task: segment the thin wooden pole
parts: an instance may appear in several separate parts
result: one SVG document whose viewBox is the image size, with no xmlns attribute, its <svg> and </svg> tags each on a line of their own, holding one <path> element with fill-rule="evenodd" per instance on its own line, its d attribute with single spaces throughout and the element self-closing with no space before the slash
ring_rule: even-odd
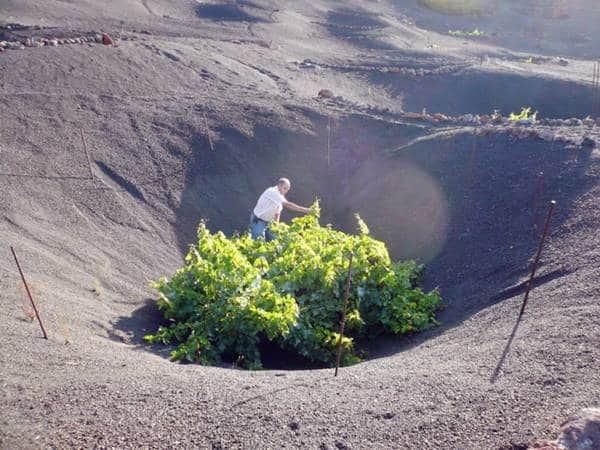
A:
<svg viewBox="0 0 600 450">
<path fill-rule="evenodd" d="M 532 227 L 533 239 L 537 238 L 536 237 L 538 225 L 538 204 L 540 200 L 543 196 L 544 186 L 544 172 L 539 172 L 537 179 L 536 188 L 534 194 L 533 200 L 532 215 L 533 216 L 532 223 Z"/>
<path fill-rule="evenodd" d="M 598 116 L 600 113 L 599 108 L 600 110 L 600 61 L 596 61 L 595 66 L 595 79 L 594 96 L 593 115 Z"/>
<path fill-rule="evenodd" d="M 550 203 L 549 211 L 546 218 L 542 236 L 541 236 L 536 257 L 533 264 L 531 274 L 527 286 L 521 309 L 519 315 L 519 320 L 520 320 L 525 310 L 526 305 L 528 300 L 529 294 L 533 286 L 533 282 L 540 258 L 549 227 L 550 220 L 552 216 L 556 203 L 553 199 Z"/>
<path fill-rule="evenodd" d="M 328 133 L 327 138 L 327 166 L 329 169 L 330 165 L 330 151 L 331 131 L 331 116 L 329 116 L 328 119 L 328 124 L 327 129 Z"/>
<path fill-rule="evenodd" d="M 44 328 L 36 306 L 33 299 L 27 283 L 23 273 L 15 252 L 12 246 L 10 248 L 14 258 L 25 288 L 30 300 L 43 334 L 44 339 L 48 339 L 46 332 Z"/>
<path fill-rule="evenodd" d="M 477 129 L 476 126 L 473 130 L 473 137 L 471 153 L 470 153 L 468 173 L 469 173 L 468 187 L 470 188 L 473 183 L 475 162 L 477 149 L 478 148 L 477 141 Z"/>
<path fill-rule="evenodd" d="M 592 85 L 592 105 L 591 112 L 592 116 L 596 116 L 596 105 L 597 89 L 598 67 L 598 62 L 594 62 L 593 66 Z"/>
<path fill-rule="evenodd" d="M 351 281 L 351 274 L 353 257 L 353 253 L 350 253 L 348 272 L 345 287 L 343 299 L 343 304 L 342 315 L 340 324 L 339 335 L 337 346 L 336 364 L 334 376 L 337 377 L 342 351 L 342 345 L 343 335 L 345 327 L 346 315 L 349 293 Z"/>
</svg>

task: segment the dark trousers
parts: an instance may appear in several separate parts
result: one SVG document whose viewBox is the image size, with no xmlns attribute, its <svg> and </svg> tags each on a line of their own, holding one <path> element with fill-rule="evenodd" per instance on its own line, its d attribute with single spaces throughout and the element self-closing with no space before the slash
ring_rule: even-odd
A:
<svg viewBox="0 0 600 450">
<path fill-rule="evenodd" d="M 257 217 L 252 213 L 250 219 L 250 230 L 252 239 L 264 238 L 266 242 L 271 241 L 276 238 L 269 228 L 269 222 L 263 220 Z"/>
</svg>

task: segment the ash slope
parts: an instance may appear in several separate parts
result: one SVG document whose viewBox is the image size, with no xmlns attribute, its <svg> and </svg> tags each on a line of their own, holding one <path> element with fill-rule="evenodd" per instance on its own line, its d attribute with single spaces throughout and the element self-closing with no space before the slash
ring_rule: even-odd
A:
<svg viewBox="0 0 600 450">
<path fill-rule="evenodd" d="M 454 39 L 415 27 L 407 17 L 415 11 L 384 3 L 336 2 L 240 2 L 233 6 L 152 0 L 109 3 L 100 8 L 94 2 L 24 1 L 3 2 L 1 20 L 46 29 L 2 29 L 6 40 L 20 34 L 74 35 L 102 30 L 128 38 L 115 48 L 93 45 L 30 49 L 0 53 L 0 173 L 1 241 L 16 247 L 50 330 L 49 343 L 37 338 L 37 327 L 22 320 L 22 292 L 7 247 L 1 264 L 3 341 L 1 354 L 2 398 L 0 435 L 2 448 L 60 447 L 343 448 L 492 448 L 550 435 L 567 413 L 598 403 L 599 353 L 597 267 L 598 165 L 594 152 L 502 135 L 482 138 L 469 175 L 471 139 L 406 121 L 400 113 L 402 94 L 406 110 L 427 107 L 458 115 L 490 106 L 459 94 L 462 80 L 484 80 L 480 89 L 515 111 L 524 102 L 542 102 L 549 116 L 566 107 L 571 115 L 587 115 L 592 108 L 585 73 L 591 73 L 591 61 L 573 59 L 565 68 L 550 58 L 539 64 L 528 63 L 528 55 L 499 48 L 495 43 Z M 158 323 L 146 281 L 176 270 L 199 218 L 228 231 L 243 229 L 248 211 L 264 183 L 285 171 L 295 182 L 294 199 L 306 203 L 319 194 L 331 221 L 349 227 L 347 216 L 357 209 L 399 255 L 431 260 L 426 282 L 440 287 L 449 305 L 443 315 L 446 327 L 423 336 L 378 350 L 382 357 L 344 370 L 335 381 L 329 371 L 252 372 L 171 364 L 162 349 L 143 346 L 140 338 Z M 554 196 L 560 203 L 538 286 L 497 380 L 490 382 L 513 326 L 535 241 L 531 237 L 532 180 L 542 168 L 548 175 L 543 202 Z M 418 213 L 425 202 L 448 212 L 430 227 L 403 222 L 404 217 L 432 218 Z M 314 99 L 319 89 L 330 88 L 344 99 L 324 104 Z M 92 159 L 93 181 L 81 146 L 80 130 L 84 129 Z M 405 195 L 416 172 L 422 203 Z M 389 152 L 425 135 L 433 136 L 391 158 Z M 497 94 L 492 88 L 499 79 L 507 89 Z M 331 166 L 324 163 L 329 133 Z M 437 248 L 407 244 L 432 240 Z M 299 64 L 306 59 L 316 62 L 318 69 Z M 544 88 L 518 90 L 523 83 Z"/>
</svg>

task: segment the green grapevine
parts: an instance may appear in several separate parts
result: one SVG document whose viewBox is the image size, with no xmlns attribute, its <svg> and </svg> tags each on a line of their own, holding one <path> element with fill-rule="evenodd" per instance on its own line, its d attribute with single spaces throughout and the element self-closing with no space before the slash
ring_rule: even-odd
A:
<svg viewBox="0 0 600 450">
<path fill-rule="evenodd" d="M 272 241 L 252 240 L 248 235 L 227 237 L 221 232 L 211 233 L 203 222 L 198 229 L 198 243 L 190 248 L 183 267 L 176 272 L 171 279 L 161 278 L 151 286 L 158 291 L 158 305 L 169 324 L 146 338 L 148 342 L 178 345 L 171 355 L 173 360 L 185 360 L 208 365 L 217 364 L 224 359 L 237 361 L 243 367 L 257 369 L 262 367 L 259 345 L 264 340 L 272 341 L 283 349 L 295 352 L 313 361 L 330 365 L 335 361 L 343 294 L 350 251 L 354 254 L 351 285 L 343 346 L 343 364 L 351 364 L 360 360 L 355 349 L 355 340 L 383 333 L 400 334 L 422 330 L 436 324 L 434 313 L 441 301 L 437 290 L 426 293 L 415 286 L 421 267 L 413 262 L 392 263 L 385 244 L 370 237 L 367 225 L 357 216 L 360 234 L 350 235 L 319 224 L 319 204 L 315 203 L 310 214 L 292 220 L 290 225 L 280 223 L 271 226 L 278 238 Z"/>
</svg>

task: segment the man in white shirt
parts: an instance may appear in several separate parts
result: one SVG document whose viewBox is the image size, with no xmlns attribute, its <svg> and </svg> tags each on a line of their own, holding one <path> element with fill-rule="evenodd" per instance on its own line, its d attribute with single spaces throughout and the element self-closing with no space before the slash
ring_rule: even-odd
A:
<svg viewBox="0 0 600 450">
<path fill-rule="evenodd" d="M 269 229 L 269 224 L 274 221 L 279 221 L 281 212 L 284 207 L 288 209 L 306 214 L 310 212 L 309 208 L 302 207 L 286 200 L 285 196 L 292 186 L 288 178 L 280 178 L 276 186 L 269 187 L 261 194 L 251 215 L 250 226 L 251 235 L 254 240 L 260 237 L 264 237 L 267 242 L 274 239 L 274 235 Z"/>
</svg>

